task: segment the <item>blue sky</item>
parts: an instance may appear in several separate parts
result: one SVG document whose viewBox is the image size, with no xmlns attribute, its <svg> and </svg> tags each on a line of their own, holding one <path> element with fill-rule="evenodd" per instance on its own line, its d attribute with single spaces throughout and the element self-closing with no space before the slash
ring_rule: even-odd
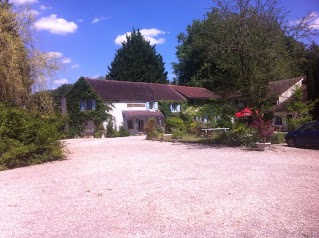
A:
<svg viewBox="0 0 319 238">
<path fill-rule="evenodd" d="M 37 32 L 37 45 L 42 51 L 53 52 L 61 61 L 64 67 L 57 75 L 52 87 L 57 87 L 64 83 L 74 83 L 81 76 L 94 78 L 106 75 L 108 67 L 114 58 L 116 50 L 120 48 L 120 42 L 125 34 L 135 28 L 139 28 L 144 35 L 152 44 L 156 44 L 157 52 L 163 56 L 169 80 L 174 77 L 170 63 L 177 61 L 175 56 L 177 43 L 177 35 L 185 30 L 187 26 L 195 19 L 202 19 L 205 14 L 213 5 L 212 0 L 163 0 L 159 1 L 129 0 L 11 0 L 15 5 L 28 4 L 34 13 Z M 289 20 L 294 21 L 309 12 L 313 12 L 316 18 L 316 23 L 319 24 L 319 0 L 279 0 L 281 6 L 290 11 Z"/>
</svg>

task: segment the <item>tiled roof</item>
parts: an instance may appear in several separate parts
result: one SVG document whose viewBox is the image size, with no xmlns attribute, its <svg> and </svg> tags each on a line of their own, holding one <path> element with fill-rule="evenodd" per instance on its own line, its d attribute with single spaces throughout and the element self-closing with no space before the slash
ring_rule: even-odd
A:
<svg viewBox="0 0 319 238">
<path fill-rule="evenodd" d="M 306 76 L 303 76 L 299 77 L 290 79 L 275 81 L 269 83 L 269 96 L 275 97 L 279 97 L 279 96 L 290 88 L 294 85 L 299 81 L 306 78 L 304 77 Z"/>
<path fill-rule="evenodd" d="M 151 101 L 162 100 L 183 101 L 187 100 L 184 98 L 216 98 L 215 94 L 204 88 L 199 88 L 182 86 L 178 86 L 172 87 L 172 85 L 165 84 L 161 84 L 138 82 L 117 81 L 113 80 L 98 80 L 86 78 L 86 80 L 101 97 L 105 100 L 147 100 Z M 179 91 L 187 92 L 186 95 L 182 95 Z"/>
<path fill-rule="evenodd" d="M 148 111 L 150 110 L 142 111 L 144 110 L 138 111 L 133 110 L 131 111 L 124 111 L 122 112 L 124 117 L 126 118 L 141 117 L 154 117 L 159 118 L 157 117 L 164 118 L 164 115 L 159 111 Z"/>
<path fill-rule="evenodd" d="M 170 85 L 170 87 L 171 87 L 179 93 L 181 94 L 185 97 L 189 99 L 202 99 L 221 98 L 220 96 L 216 94 L 205 88 L 196 87 L 192 87 L 175 85 Z"/>
</svg>

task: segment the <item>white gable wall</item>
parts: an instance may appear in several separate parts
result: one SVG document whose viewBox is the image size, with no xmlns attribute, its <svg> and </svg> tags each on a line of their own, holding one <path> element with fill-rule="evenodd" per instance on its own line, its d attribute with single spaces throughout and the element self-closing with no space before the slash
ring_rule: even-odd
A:
<svg viewBox="0 0 319 238">
<path fill-rule="evenodd" d="M 280 104 L 290 98 L 293 94 L 296 87 L 301 87 L 302 85 L 303 78 L 301 78 L 298 82 L 291 87 L 279 96 L 277 103 L 277 105 Z"/>
</svg>

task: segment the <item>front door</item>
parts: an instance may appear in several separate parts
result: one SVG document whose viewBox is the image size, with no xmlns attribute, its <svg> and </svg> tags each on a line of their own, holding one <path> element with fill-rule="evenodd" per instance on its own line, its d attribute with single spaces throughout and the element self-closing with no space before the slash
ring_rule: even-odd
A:
<svg viewBox="0 0 319 238">
<path fill-rule="evenodd" d="M 139 120 L 138 123 L 138 128 L 139 132 L 144 132 L 144 120 Z"/>
</svg>

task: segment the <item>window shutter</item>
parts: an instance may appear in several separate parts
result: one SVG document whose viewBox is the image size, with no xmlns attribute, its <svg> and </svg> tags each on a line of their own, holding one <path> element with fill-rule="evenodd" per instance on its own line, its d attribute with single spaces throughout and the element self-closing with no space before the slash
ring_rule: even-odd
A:
<svg viewBox="0 0 319 238">
<path fill-rule="evenodd" d="M 158 102 L 155 102 L 154 105 L 154 109 L 157 110 L 158 110 Z"/>
<path fill-rule="evenodd" d="M 96 108 L 96 100 L 94 99 L 92 99 L 92 110 L 95 110 Z"/>
<path fill-rule="evenodd" d="M 85 110 L 85 102 L 86 101 L 82 100 L 80 102 L 80 110 L 83 111 Z"/>
<path fill-rule="evenodd" d="M 146 109 L 149 109 L 149 102 L 146 102 Z"/>
<path fill-rule="evenodd" d="M 180 105 L 177 105 L 176 109 L 178 109 L 175 111 L 180 112 L 181 110 L 181 109 Z"/>
<path fill-rule="evenodd" d="M 173 105 L 171 103 L 170 107 L 170 111 L 173 112 Z"/>
</svg>

